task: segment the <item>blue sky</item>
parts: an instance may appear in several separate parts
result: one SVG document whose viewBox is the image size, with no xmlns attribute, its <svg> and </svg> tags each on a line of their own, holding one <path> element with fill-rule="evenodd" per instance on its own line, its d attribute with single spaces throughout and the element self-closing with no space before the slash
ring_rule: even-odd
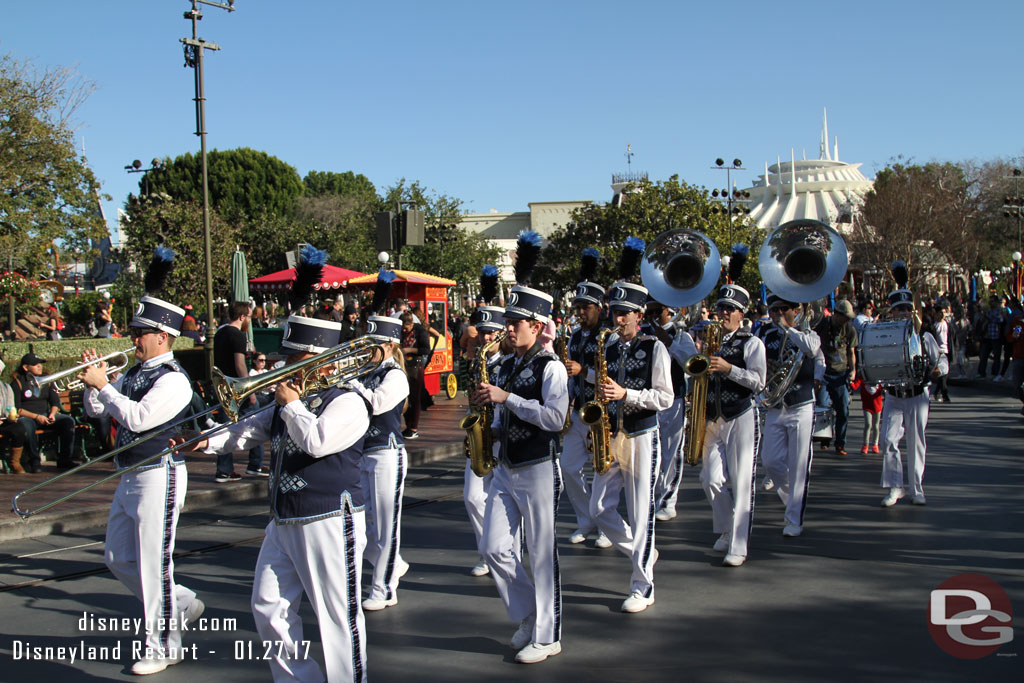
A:
<svg viewBox="0 0 1024 683">
<path fill-rule="evenodd" d="M 224 48 L 206 56 L 208 145 L 212 148 L 252 147 L 277 156 L 305 175 L 309 170 L 362 172 L 380 189 L 404 177 L 461 200 L 473 212 L 526 210 L 529 201 L 608 200 L 611 173 L 626 170 L 625 145 L 633 145 L 633 168 L 660 180 L 676 173 L 689 183 L 724 187 L 726 174 L 710 169 L 716 157 L 741 158 L 748 171 L 732 174 L 742 188 L 779 156 L 817 158 L 823 107 L 843 161 L 860 161 L 868 178 L 897 154 L 919 161 L 1021 157 L 1020 32 L 1024 27 L 1024 3 L 987 1 L 735 2 L 633 1 L 387 2 L 237 0 L 235 13 L 205 6 L 200 36 Z M 44 65 L 70 65 L 97 86 L 77 116 L 89 163 L 113 199 L 105 205 L 109 221 L 140 178 L 124 173 L 126 163 L 196 151 L 192 70 L 184 68 L 179 38 L 190 35 L 186 0 L 37 0 L 4 4 L 0 51 Z"/>
</svg>

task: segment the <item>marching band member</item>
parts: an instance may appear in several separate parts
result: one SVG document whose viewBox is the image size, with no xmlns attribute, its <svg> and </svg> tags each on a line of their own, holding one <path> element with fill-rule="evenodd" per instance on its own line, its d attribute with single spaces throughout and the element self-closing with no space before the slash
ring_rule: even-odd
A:
<svg viewBox="0 0 1024 683">
<path fill-rule="evenodd" d="M 727 553 L 722 565 L 737 567 L 745 563 L 753 512 L 753 490 L 755 429 L 756 419 L 752 397 L 763 388 L 766 374 L 764 342 L 739 328 L 749 301 L 749 292 L 735 283 L 720 287 L 716 309 L 722 325 L 722 342 L 718 354 L 709 357 L 711 377 L 709 382 L 706 407 L 707 426 L 703 451 L 702 486 L 712 507 L 714 532 L 720 535 L 714 546 L 715 551 Z M 746 261 L 747 249 L 746 245 L 734 245 L 729 267 L 729 280 L 736 283 Z M 672 356 L 682 364 L 694 352 L 682 343 L 673 343 Z"/>
<path fill-rule="evenodd" d="M 794 382 L 778 404 L 767 408 L 761 446 L 761 458 L 768 477 L 778 485 L 774 487 L 786 507 L 783 535 L 789 537 L 799 536 L 802 532 L 806 495 L 811 463 L 811 441 L 814 417 L 814 359 L 821 346 L 819 337 L 813 330 L 801 331 L 794 324 L 801 307 L 797 303 L 786 301 L 772 294 L 768 298 L 768 309 L 778 311 L 777 324 L 771 326 L 763 338 L 767 363 L 779 363 L 787 346 L 792 346 L 804 354 Z"/>
<path fill-rule="evenodd" d="M 275 644 L 269 663 L 274 680 L 323 681 L 324 674 L 315 660 L 304 658 L 302 620 L 298 611 L 304 592 L 317 616 L 325 660 L 327 681 L 366 681 L 365 623 L 359 597 L 362 556 L 366 541 L 364 497 L 360 482 L 360 466 L 364 441 L 370 422 L 370 404 L 356 391 L 337 386 L 303 398 L 292 381 L 278 381 L 274 408 L 254 413 L 194 447 L 209 453 L 248 449 L 254 444 L 271 440 L 271 474 L 269 480 L 271 516 L 256 564 L 251 605 L 260 639 Z M 286 366 L 300 363 L 339 344 L 341 323 L 292 315 L 279 352 L 286 355 Z M 300 269 L 324 260 L 327 254 L 306 246 L 300 256 Z M 291 298 L 299 300 L 302 294 L 294 284 Z M 308 278 L 297 276 L 296 283 Z"/>
<path fill-rule="evenodd" d="M 501 361 L 499 375 L 502 386 L 482 382 L 474 396 L 474 403 L 495 403 L 494 419 L 496 466 L 493 470 L 484 523 L 484 554 L 509 618 L 520 623 L 511 641 L 517 663 L 536 663 L 561 652 L 561 593 L 556 534 L 556 512 L 562 483 L 557 456 L 560 433 L 568 406 L 566 367 L 552 353 L 542 350 L 537 337 L 548 322 L 553 297 L 525 285 L 540 253 L 540 235 L 528 230 L 519 235 L 515 268 L 518 286 L 512 287 L 504 314 L 507 333 L 515 352 Z M 532 569 L 528 574 L 519 554 L 517 536 L 524 531 Z"/>
<path fill-rule="evenodd" d="M 490 570 L 484 557 L 483 536 L 483 528 L 489 487 L 492 477 L 491 472 L 480 478 L 472 471 L 471 460 L 467 458 L 464 475 L 464 501 L 480 557 L 478 563 L 471 569 L 470 574 L 477 577 L 487 575 Z M 485 265 L 480 278 L 481 290 L 480 297 L 485 305 L 477 308 L 471 315 L 470 322 L 477 331 L 474 347 L 491 343 L 504 328 L 504 309 L 489 305 L 497 292 L 498 271 L 494 265 Z M 492 349 L 486 361 L 490 383 L 500 385 L 500 381 L 496 375 L 499 362 L 504 353 L 500 345 Z M 471 365 L 475 360 L 475 348 L 474 355 L 467 358 Z"/>
<path fill-rule="evenodd" d="M 400 555 L 402 501 L 408 465 L 408 458 L 401 432 L 402 415 L 409 392 L 409 382 L 404 370 L 404 361 L 401 347 L 402 321 L 398 318 L 370 314 L 367 318 L 366 336 L 382 344 L 386 358 L 373 373 L 353 383 L 354 387 L 370 404 L 373 413 L 363 446 L 360 481 L 369 513 L 366 524 L 367 547 L 365 557 L 373 568 L 368 596 L 363 602 L 364 611 L 375 611 L 397 604 L 397 589 L 400 577 L 408 571 L 409 566 Z M 395 273 L 382 270 L 379 274 L 370 311 L 378 314 L 386 304 Z"/>
<path fill-rule="evenodd" d="M 610 288 L 609 303 L 614 325 L 621 328 L 617 339 L 607 340 L 604 349 L 608 381 L 596 384 L 596 394 L 606 402 L 615 458 L 607 472 L 595 475 L 591 500 L 591 514 L 602 531 L 619 551 L 631 558 L 633 566 L 629 594 L 621 606 L 621 611 L 632 613 L 643 611 L 654 602 L 653 568 L 657 558 L 654 533 L 655 517 L 655 484 L 660 468 L 660 438 L 658 428 L 658 412 L 670 408 L 673 399 L 670 360 L 664 345 L 652 336 L 637 334 L 648 295 L 647 288 L 625 281 L 635 274 L 644 250 L 643 240 L 633 237 L 627 239 L 620 265 L 620 280 Z M 616 510 L 621 492 L 625 494 L 629 525 Z"/>
<path fill-rule="evenodd" d="M 204 611 L 204 604 L 190 589 L 175 583 L 173 555 L 177 522 L 185 498 L 188 478 L 183 457 L 175 452 L 121 476 L 110 508 L 105 541 L 105 561 L 110 570 L 142 603 L 146 627 L 145 656 L 133 664 L 131 672 L 137 675 L 154 674 L 182 661 L 182 623 L 196 621 Z M 88 366 L 78 377 L 87 387 L 83 400 L 88 417 L 111 416 L 118 424 L 115 448 L 131 444 L 143 433 L 154 432 L 187 416 L 192 395 L 190 378 L 173 357 L 171 349 L 185 315 L 185 310 L 152 296 L 143 296 L 128 329 L 138 363 L 112 384 L 107 381 L 106 362 Z M 174 261 L 172 250 L 158 246 L 146 276 L 145 289 L 150 295 L 160 291 Z M 134 446 L 115 457 L 117 468 L 128 468 L 166 449 L 167 438 L 153 437 Z M 83 354 L 83 362 L 96 360 L 95 350 Z"/>
<path fill-rule="evenodd" d="M 908 472 L 912 502 L 916 505 L 926 505 L 922 484 L 926 455 L 926 441 L 925 436 L 929 411 L 929 388 L 932 378 L 948 373 L 948 362 L 945 355 L 941 354 L 936 339 L 926 331 L 921 337 L 922 346 L 927 359 L 929 371 L 923 383 L 910 386 L 887 387 L 882 416 L 883 464 L 881 485 L 890 490 L 880 504 L 888 508 L 905 496 L 902 459 L 898 445 L 904 433 L 909 454 Z M 911 320 L 914 314 L 913 293 L 906 287 L 910 276 L 904 261 L 895 261 L 891 267 L 898 288 L 888 294 L 891 317 L 900 320 Z"/>
<path fill-rule="evenodd" d="M 569 337 L 566 367 L 569 380 L 571 424 L 563 439 L 560 463 L 567 494 L 577 519 L 577 527 L 568 540 L 573 544 L 583 543 L 597 526 L 590 514 L 591 492 L 584 469 L 591 456 L 586 444 L 586 438 L 589 430 L 578 414 L 578 409 L 594 398 L 593 378 L 588 376 L 584 369 L 593 367 L 593 358 L 597 347 L 596 338 L 601 327 L 601 307 L 605 292 L 603 286 L 591 281 L 595 274 L 600 256 L 595 248 L 586 248 L 582 255 L 579 282 L 572 302 L 581 326 Z M 595 545 L 602 548 L 611 547 L 611 542 L 600 533 Z"/>
<path fill-rule="evenodd" d="M 658 421 L 660 438 L 661 466 L 655 491 L 656 520 L 667 521 L 676 517 L 676 504 L 684 467 L 683 450 L 683 438 L 686 427 L 686 412 L 685 408 L 686 380 L 684 369 L 674 361 L 670 363 L 673 394 L 673 401 L 669 408 L 658 413 Z M 641 329 L 641 333 L 648 333 L 656 337 L 668 348 L 677 335 L 690 335 L 684 330 L 678 330 L 672 322 L 673 310 L 653 300 L 647 303 L 648 325 Z"/>
</svg>

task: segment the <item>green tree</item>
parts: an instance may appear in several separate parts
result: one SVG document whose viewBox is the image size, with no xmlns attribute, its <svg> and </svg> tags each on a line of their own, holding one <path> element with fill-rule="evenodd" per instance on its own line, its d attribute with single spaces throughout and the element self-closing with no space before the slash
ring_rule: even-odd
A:
<svg viewBox="0 0 1024 683">
<path fill-rule="evenodd" d="M 426 229 L 425 244 L 421 246 L 407 247 L 402 250 L 402 268 L 453 279 L 460 283 L 476 281 L 484 264 L 497 262 L 501 251 L 482 236 L 469 233 L 460 226 L 462 200 L 444 195 L 438 195 L 427 190 L 417 181 L 409 183 L 403 178 L 395 185 L 387 188 L 380 202 L 379 211 L 396 211 L 399 202 L 406 202 L 424 212 Z"/>
<path fill-rule="evenodd" d="M 75 152 L 72 116 L 92 91 L 92 85 L 82 80 L 73 70 L 61 67 L 37 69 L 31 63 L 0 55 L 0 256 L 3 268 L 10 264 L 32 276 L 43 269 L 47 259 L 46 250 L 56 241 L 68 248 L 91 254 L 90 239 L 101 239 L 107 228 L 98 212 L 99 184 L 84 158 Z"/>
<path fill-rule="evenodd" d="M 241 220 L 269 216 L 294 216 L 296 199 L 304 194 L 305 188 L 299 175 L 294 167 L 267 153 L 246 148 L 223 151 L 214 150 L 208 153 L 208 181 L 211 206 L 225 219 L 241 227 Z M 161 167 L 148 172 L 146 180 L 150 191 L 166 193 L 176 200 L 202 202 L 201 158 L 199 154 L 186 153 L 164 163 Z M 140 191 L 145 188 L 140 179 Z"/>
<path fill-rule="evenodd" d="M 303 180 L 307 195 L 311 197 L 329 196 L 360 197 L 366 199 L 376 199 L 376 189 L 372 182 L 363 175 L 348 171 L 342 173 L 332 172 L 312 171 L 307 174 Z"/>
<path fill-rule="evenodd" d="M 574 211 L 571 224 L 550 235 L 549 243 L 542 253 L 534 281 L 539 288 L 565 292 L 575 290 L 582 250 L 593 246 L 601 252 L 602 260 L 596 276 L 597 281 L 606 285 L 618 279 L 617 266 L 626 237 L 637 236 L 649 242 L 662 232 L 677 228 L 686 228 L 702 232 L 714 241 L 723 256 L 729 254 L 733 243 L 743 242 L 750 247 L 750 256 L 740 283 L 750 291 L 752 296 L 758 296 L 760 279 L 756 265 L 757 254 L 763 235 L 745 218 L 736 217 L 731 220 L 712 199 L 706 188 L 689 185 L 674 175 L 667 180 L 655 182 L 645 181 L 626 188 L 621 205 L 605 204 L 590 204 Z"/>
<path fill-rule="evenodd" d="M 117 286 L 121 297 L 129 296 L 135 301 L 142 293 L 141 286 L 146 267 L 151 260 L 155 246 L 162 244 L 173 249 L 176 255 L 175 264 L 164 289 L 158 296 L 177 305 L 192 303 L 198 311 L 206 309 L 205 261 L 203 241 L 196 238 L 196 226 L 201 224 L 203 211 L 199 203 L 192 201 L 166 201 L 157 196 L 141 199 L 130 197 L 127 207 L 128 218 L 123 227 L 127 260 L 137 265 L 134 273 L 124 271 Z M 230 263 L 235 247 L 239 244 L 240 232 L 231 224 L 222 220 L 216 212 L 211 212 L 211 243 L 213 264 L 213 295 L 226 297 L 230 291 Z"/>
</svg>

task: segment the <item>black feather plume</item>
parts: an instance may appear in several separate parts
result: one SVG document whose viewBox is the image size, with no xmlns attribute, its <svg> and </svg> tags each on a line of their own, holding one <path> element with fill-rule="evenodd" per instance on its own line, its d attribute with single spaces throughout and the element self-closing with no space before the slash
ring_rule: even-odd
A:
<svg viewBox="0 0 1024 683">
<path fill-rule="evenodd" d="M 738 283 L 749 254 L 749 247 L 741 242 L 732 246 L 728 268 L 728 278 L 731 283 Z"/>
<path fill-rule="evenodd" d="M 298 263 L 295 268 L 296 276 L 289 293 L 289 299 L 293 309 L 308 302 L 315 285 L 321 282 L 325 263 L 327 258 L 327 252 L 318 249 L 308 244 L 300 251 Z"/>
<path fill-rule="evenodd" d="M 636 276 L 642 259 L 645 247 L 645 242 L 641 239 L 635 236 L 631 236 L 626 238 L 619 262 L 619 279 L 625 281 L 630 281 Z"/>
<path fill-rule="evenodd" d="M 581 259 L 581 265 L 579 273 L 579 282 L 592 281 L 596 273 L 600 257 L 600 252 L 596 249 L 592 247 L 588 247 L 583 251 Z"/>
<path fill-rule="evenodd" d="M 498 274 L 498 270 L 496 266 L 490 264 L 483 266 L 480 277 L 480 296 L 483 300 L 485 304 L 490 305 L 497 294 Z"/>
<path fill-rule="evenodd" d="M 528 285 L 532 276 L 534 268 L 539 258 L 542 238 L 538 232 L 524 230 L 519 233 L 517 244 L 517 251 L 514 269 L 516 283 L 520 285 Z"/>
<path fill-rule="evenodd" d="M 148 266 L 144 281 L 144 289 L 147 294 L 157 295 L 163 288 L 167 278 L 174 264 L 175 254 L 171 249 L 163 246 L 157 246 L 154 251 L 153 258 Z"/>
<path fill-rule="evenodd" d="M 385 305 L 390 297 L 390 293 L 392 284 L 396 277 L 394 272 L 385 270 L 381 267 L 375 286 L 374 293 L 369 313 L 373 315 L 381 315 Z"/>
<path fill-rule="evenodd" d="M 905 289 L 909 280 L 909 274 L 907 264 L 901 260 L 896 260 L 891 266 L 891 271 L 897 285 L 897 289 Z"/>
</svg>

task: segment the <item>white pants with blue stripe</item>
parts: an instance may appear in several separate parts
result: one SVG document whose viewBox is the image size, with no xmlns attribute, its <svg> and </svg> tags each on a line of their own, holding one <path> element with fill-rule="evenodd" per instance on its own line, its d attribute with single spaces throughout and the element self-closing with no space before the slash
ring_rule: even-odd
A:
<svg viewBox="0 0 1024 683">
<path fill-rule="evenodd" d="M 713 529 L 716 534 L 728 533 L 730 541 L 729 554 L 746 557 L 753 515 L 754 503 L 753 481 L 755 462 L 754 458 L 756 411 L 751 409 L 730 421 L 721 418 L 707 422 L 703 452 L 703 464 L 701 474 L 701 483 L 712 509 Z"/>
<path fill-rule="evenodd" d="M 923 477 L 926 459 L 926 431 L 929 413 L 929 392 L 927 388 L 923 393 L 916 397 L 898 398 L 887 392 L 884 399 L 881 430 L 882 440 L 882 457 L 883 465 L 881 483 L 884 488 L 904 487 L 903 463 L 899 447 L 900 439 L 905 435 L 908 464 L 909 493 L 913 496 L 923 496 Z"/>
<path fill-rule="evenodd" d="M 761 449 L 761 459 L 767 475 L 775 482 L 777 493 L 786 507 L 784 519 L 787 525 L 802 526 L 804 515 L 811 462 L 811 438 L 813 430 L 814 406 L 813 402 L 790 408 L 785 406 L 766 410 Z"/>
<path fill-rule="evenodd" d="M 501 463 L 493 470 L 484 523 L 484 554 L 509 619 L 517 623 L 536 612 L 533 642 L 545 644 L 559 641 L 561 636 L 561 592 L 555 524 L 557 508 L 562 482 L 557 457 L 546 461 L 514 468 Z M 520 530 L 525 534 L 530 566 L 529 574 L 523 563 L 520 551 Z"/>
<path fill-rule="evenodd" d="M 346 504 L 343 514 L 303 524 L 268 524 L 255 569 L 251 606 L 260 639 L 275 644 L 269 664 L 274 681 L 324 681 L 324 675 L 316 660 L 305 655 L 302 619 L 299 612 L 303 593 L 312 606 L 318 621 L 328 681 L 352 681 L 360 683 L 366 680 L 366 631 L 360 596 L 361 561 L 365 543 L 365 511 L 356 511 Z"/>
<path fill-rule="evenodd" d="M 685 400 L 677 397 L 669 408 L 658 413 L 661 451 L 661 468 L 655 495 L 658 509 L 664 508 L 675 511 L 679 488 L 683 474 L 684 464 L 682 448 L 686 421 Z"/>
<path fill-rule="evenodd" d="M 467 458 L 465 467 L 463 492 L 465 505 L 476 543 L 476 547 L 480 556 L 480 560 L 484 561 L 484 546 L 483 542 L 485 513 L 492 475 L 488 474 L 483 477 L 479 477 L 472 471 L 471 460 Z"/>
<path fill-rule="evenodd" d="M 408 465 L 407 451 L 403 447 L 389 448 L 365 453 L 361 465 L 361 487 L 366 499 L 366 535 L 367 543 L 364 556 L 373 568 L 368 598 L 390 600 L 398 589 L 399 577 L 402 502 Z"/>
<path fill-rule="evenodd" d="M 181 656 L 181 629 L 158 629 L 160 625 L 169 626 L 172 619 L 177 622 L 196 596 L 194 592 L 174 582 L 173 554 L 177 520 L 184 502 L 187 486 L 187 469 L 183 464 L 175 465 L 165 456 L 162 466 L 128 473 L 122 476 L 114 495 L 106 527 L 105 562 L 112 573 L 142 602 L 144 619 L 147 626 L 145 645 L 151 656 Z"/>
<path fill-rule="evenodd" d="M 592 456 L 586 445 L 586 439 L 589 429 L 579 416 L 578 411 L 572 410 L 570 430 L 563 436 L 560 463 L 562 471 L 565 491 L 575 514 L 577 522 L 577 528 L 585 533 L 590 532 L 596 527 L 590 513 L 591 488 L 588 484 L 585 469 Z"/>
<path fill-rule="evenodd" d="M 631 558 L 633 568 L 630 583 L 630 593 L 640 591 L 646 598 L 653 595 L 655 501 L 654 491 L 660 470 L 660 436 L 659 429 L 655 428 L 626 440 L 624 451 L 613 462 L 606 474 L 595 474 L 591 502 L 591 513 L 600 529 L 620 552 Z M 621 492 L 625 495 L 629 525 L 624 521 L 617 510 Z"/>
</svg>

